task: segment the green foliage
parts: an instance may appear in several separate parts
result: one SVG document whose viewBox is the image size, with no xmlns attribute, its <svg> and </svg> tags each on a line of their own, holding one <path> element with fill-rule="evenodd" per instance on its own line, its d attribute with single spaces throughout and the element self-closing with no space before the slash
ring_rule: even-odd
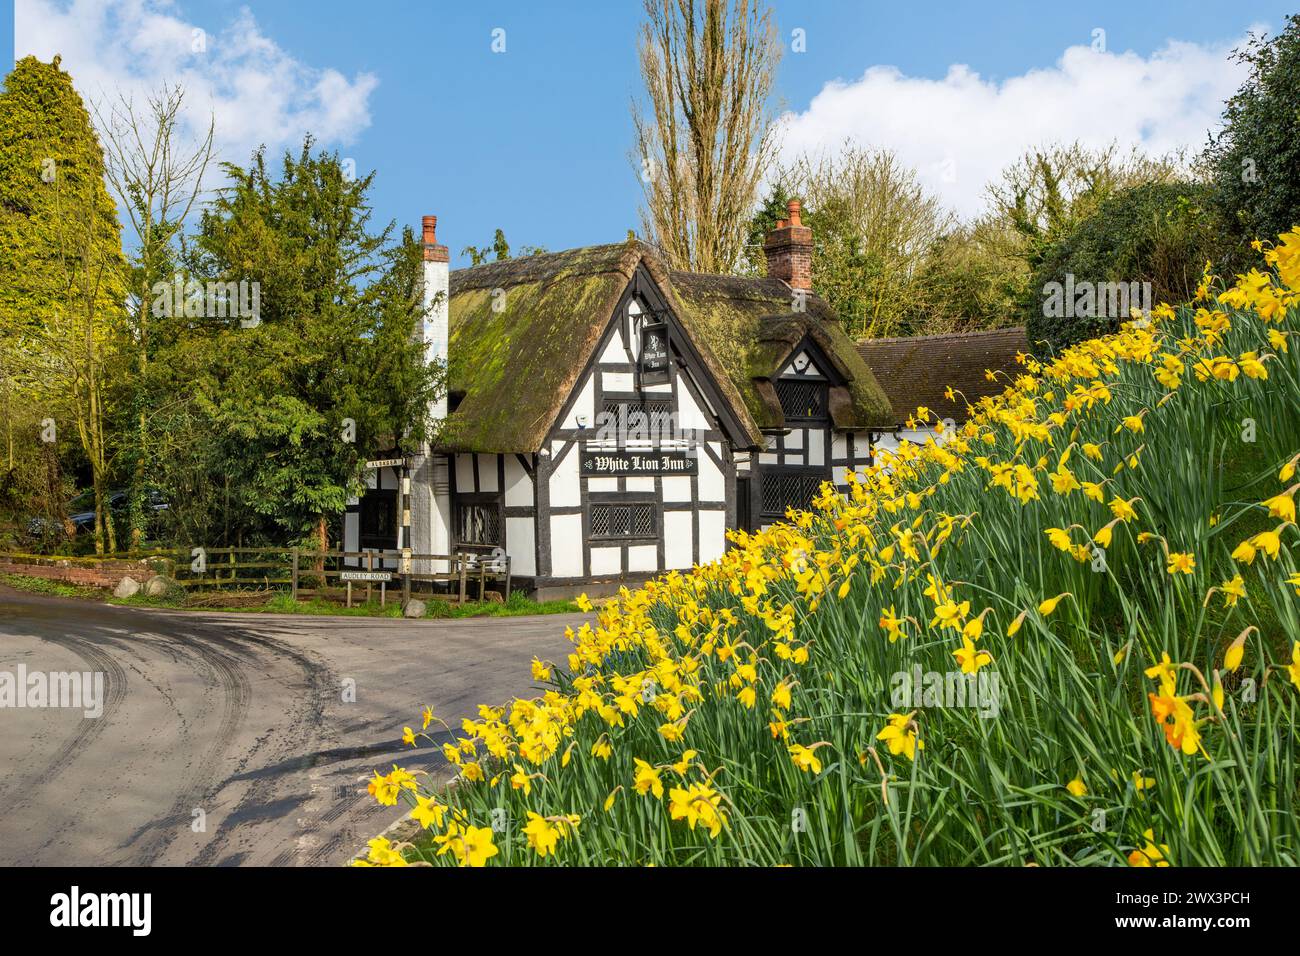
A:
<svg viewBox="0 0 1300 956">
<path fill-rule="evenodd" d="M 88 113 L 68 74 L 60 69 L 58 57 L 49 65 L 29 56 L 17 62 L 0 93 L 0 274 L 5 278 L 0 284 L 0 348 L 15 349 L 31 342 L 27 336 L 39 333 L 57 313 L 77 305 L 78 269 L 104 266 L 105 273 L 95 296 L 100 309 L 120 308 L 124 295 L 119 227 L 113 202 L 105 186 L 103 156 Z M 84 241 L 94 244 L 93 254 L 85 267 L 75 261 Z"/>
<path fill-rule="evenodd" d="M 1022 273 L 1015 262 L 1001 257 L 984 239 L 984 233 L 977 227 L 958 227 L 933 242 L 919 266 L 916 277 L 914 298 L 900 318 L 900 334 L 918 335 L 977 331 L 1012 326 L 1015 322 L 1017 296 L 1023 286 Z"/>
<path fill-rule="evenodd" d="M 29 56 L 18 62 L 0 94 L 0 306 L 0 407 L 4 412 L 4 472 L 0 522 L 21 524 L 37 501 L 50 529 L 60 528 L 67 489 L 59 458 L 40 439 L 44 419 L 57 425 L 60 452 L 79 444 L 97 492 L 96 548 L 114 548 L 114 530 L 103 498 L 114 449 L 104 424 L 110 414 L 123 337 L 126 269 L 115 208 L 105 185 L 103 155 L 84 104 L 56 57 L 50 65 Z"/>
<path fill-rule="evenodd" d="M 179 538 L 207 543 L 319 536 L 359 489 L 358 457 L 379 448 L 414 449 L 427 435 L 426 410 L 441 381 L 442 369 L 425 362 L 425 346 L 414 334 L 421 316 L 421 246 L 409 229 L 393 242 L 393 225 L 371 232 L 366 195 L 373 178 L 349 179 L 337 154 L 312 153 L 310 139 L 296 158 L 286 153 L 278 179 L 272 176 L 260 151 L 248 169 L 226 164 L 231 183 L 205 211 L 187 263 L 195 279 L 260 287 L 260 311 L 256 318 L 167 316 L 156 319 L 154 336 L 165 342 L 149 370 L 167 454 L 159 456 Z M 355 426 L 354 440 L 348 440 L 349 419 Z"/>
<path fill-rule="evenodd" d="M 498 228 L 495 232 L 491 246 L 478 247 L 471 245 L 462 250 L 462 255 L 468 255 L 471 260 L 471 266 L 475 267 L 489 262 L 509 260 L 512 256 L 510 247 L 503 230 Z M 519 255 L 526 256 L 541 254 L 547 251 L 544 247 L 536 246 L 523 246 Z"/>
<path fill-rule="evenodd" d="M 35 576 L 12 573 L 0 574 L 0 584 L 11 588 L 29 593 L 51 596 L 74 598 L 94 598 L 102 596 L 100 589 Z"/>
<path fill-rule="evenodd" d="M 1284 30 L 1274 38 L 1256 36 L 1235 54 L 1238 61 L 1249 65 L 1250 77 L 1224 107 L 1222 132 L 1212 138 L 1202 158 L 1216 186 L 1215 202 L 1223 219 L 1231 228 L 1235 239 L 1231 262 L 1238 267 L 1249 254 L 1247 247 L 1252 239 L 1279 235 L 1300 223 L 1300 15 L 1291 15 Z"/>
<path fill-rule="evenodd" d="M 843 154 L 825 164 L 796 166 L 774 182 L 750 223 L 742 271 L 755 276 L 766 275 L 763 239 L 787 214 L 787 203 L 796 196 L 790 183 L 796 180 L 812 190 L 803 210 L 803 221 L 813 230 L 813 289 L 829 303 L 852 337 L 927 334 L 995 328 L 1010 324 L 1016 291 L 1017 265 L 983 242 L 982 230 L 958 225 L 921 191 L 910 173 L 896 166 L 889 154 L 870 154 L 849 146 Z"/>
<path fill-rule="evenodd" d="M 1048 314 L 1049 283 L 1065 284 L 1071 275 L 1074 284 L 1151 283 L 1150 305 L 1191 300 L 1207 261 L 1216 258 L 1221 230 L 1219 220 L 1209 202 L 1209 187 L 1190 183 L 1156 183 L 1126 188 L 1103 200 L 1092 213 L 1065 230 L 1043 247 L 1020 302 L 1031 343 L 1036 350 L 1059 350 L 1071 344 L 1111 331 L 1130 315 L 1105 314 L 1100 302 L 1095 303 L 1090 315 Z M 1074 312 L 1090 311 L 1081 305 Z"/>
</svg>

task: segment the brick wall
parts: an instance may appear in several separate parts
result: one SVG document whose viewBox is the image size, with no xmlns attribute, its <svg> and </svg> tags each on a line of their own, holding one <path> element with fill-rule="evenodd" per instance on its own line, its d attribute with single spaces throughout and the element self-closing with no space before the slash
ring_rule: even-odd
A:
<svg viewBox="0 0 1300 956">
<path fill-rule="evenodd" d="M 111 589 L 116 587 L 123 577 L 130 575 L 141 583 L 154 573 L 134 562 L 111 561 L 107 562 L 85 562 L 72 559 L 46 559 L 0 556 L 0 573 L 18 574 L 86 586 Z"/>
</svg>

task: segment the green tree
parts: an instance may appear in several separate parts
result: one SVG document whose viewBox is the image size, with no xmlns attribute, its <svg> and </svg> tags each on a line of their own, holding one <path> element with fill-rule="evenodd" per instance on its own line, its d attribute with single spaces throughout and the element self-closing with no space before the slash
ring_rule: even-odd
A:
<svg viewBox="0 0 1300 956">
<path fill-rule="evenodd" d="M 1138 185 L 1177 180 L 1181 161 L 1179 156 L 1152 158 L 1134 148 L 1125 154 L 1114 144 L 1096 150 L 1075 143 L 1067 145 L 1053 145 L 1031 150 L 1003 170 L 1001 177 L 986 188 L 991 210 L 986 237 L 994 244 L 990 247 L 1002 257 L 1019 259 L 1029 270 L 1035 269 L 1051 246 L 1117 192 Z"/>
<path fill-rule="evenodd" d="M 1150 303 L 1129 302 L 1130 307 L 1191 300 L 1207 262 L 1214 259 L 1221 241 L 1221 223 L 1212 205 L 1210 186 L 1186 182 L 1148 184 L 1121 190 L 1102 202 L 1095 211 L 1046 247 L 1021 299 L 1021 311 L 1027 318 L 1028 339 L 1036 351 L 1059 350 L 1071 344 L 1113 330 L 1130 316 L 1103 309 L 1097 286 L 1103 284 L 1150 285 Z M 1086 297 L 1064 315 L 1054 304 L 1052 282 L 1064 287 L 1068 279 Z M 1088 289 L 1096 296 L 1092 302 L 1087 301 Z"/>
<path fill-rule="evenodd" d="M 1239 62 L 1249 65 L 1250 77 L 1224 107 L 1222 132 L 1212 138 L 1201 159 L 1215 185 L 1214 202 L 1236 241 L 1231 253 L 1231 265 L 1241 266 L 1249 255 L 1248 243 L 1255 238 L 1270 239 L 1300 224 L 1300 13 L 1287 18 L 1285 29 L 1275 37 L 1256 36 L 1234 54 Z"/>
<path fill-rule="evenodd" d="M 865 149 L 848 142 L 837 154 L 816 159 L 800 158 L 779 170 L 761 206 L 750 222 L 744 251 L 752 272 L 764 273 L 762 238 L 786 213 L 786 201 L 798 197 L 803 204 L 803 222 L 812 229 L 813 245 L 812 279 L 814 290 L 831 305 L 852 336 L 877 337 L 906 333 L 907 315 L 920 309 L 918 280 L 923 262 L 935 243 L 953 227 L 952 216 L 918 182 L 914 171 L 901 164 L 892 152 Z"/>
<path fill-rule="evenodd" d="M 193 278 L 218 285 L 258 308 L 212 315 L 213 296 L 188 295 L 154 326 L 170 343 L 149 367 L 166 369 L 152 386 L 169 433 L 165 484 L 176 491 L 194 490 L 202 504 L 175 520 L 192 533 L 242 542 L 249 535 L 313 540 L 326 548 L 330 527 L 359 488 L 358 456 L 376 448 L 414 445 L 428 434 L 427 409 L 441 383 L 442 371 L 425 361 L 425 344 L 415 335 L 421 316 L 422 248 L 409 228 L 394 240 L 394 224 L 373 232 L 367 196 L 374 177 L 350 178 L 336 153 L 315 153 L 309 139 L 297 157 L 286 153 L 278 178 L 272 175 L 260 151 L 247 169 L 226 163 L 230 183 L 204 212 L 188 261 Z"/>
<path fill-rule="evenodd" d="M 912 298 L 899 318 L 903 334 L 914 335 L 969 332 L 1010 326 L 1018 321 L 1017 296 L 1024 285 L 1017 263 L 997 255 L 980 225 L 955 227 L 934 241 L 919 264 Z"/>
<path fill-rule="evenodd" d="M 29 401 L 59 428 L 75 434 L 89 464 L 96 501 L 95 549 L 116 549 L 116 535 L 107 501 L 114 450 L 106 424 L 110 414 L 112 382 L 124 337 L 125 264 L 115 208 L 105 184 L 103 154 L 84 105 L 57 56 L 49 65 L 28 56 L 17 63 L 0 94 L 0 276 L 0 389 L 8 402 Z"/>
<path fill-rule="evenodd" d="M 184 92 L 181 88 L 165 85 L 139 109 L 131 98 L 120 97 L 104 109 L 96 108 L 96 118 L 107 147 L 106 174 L 134 237 L 129 257 L 128 310 L 133 368 L 123 387 L 119 411 L 124 420 L 116 423 L 121 438 L 123 470 L 128 474 L 128 518 L 133 548 L 142 545 L 147 523 L 145 509 L 146 475 L 152 465 L 149 411 L 143 389 L 154 347 L 150 329 L 154 287 L 172 281 L 179 244 L 187 220 L 203 192 L 203 179 L 213 155 L 214 120 L 210 120 L 205 134 L 194 142 L 182 142 L 180 131 Z"/>
</svg>

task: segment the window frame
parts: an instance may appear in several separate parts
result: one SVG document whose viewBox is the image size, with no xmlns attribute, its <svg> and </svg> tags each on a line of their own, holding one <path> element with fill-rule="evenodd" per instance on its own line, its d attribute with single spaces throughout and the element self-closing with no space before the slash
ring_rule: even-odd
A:
<svg viewBox="0 0 1300 956">
<path fill-rule="evenodd" d="M 661 540 L 663 523 L 661 503 L 652 497 L 641 497 L 629 498 L 625 495 L 611 495 L 607 498 L 593 498 L 588 504 L 586 536 L 588 543 L 592 546 L 655 543 Z M 639 507 L 648 508 L 653 526 L 652 531 L 648 534 L 631 534 L 632 516 L 629 514 L 629 533 L 625 535 L 598 535 L 593 531 L 597 509 L 606 508 L 613 509 L 622 508 L 633 509 Z"/>
</svg>

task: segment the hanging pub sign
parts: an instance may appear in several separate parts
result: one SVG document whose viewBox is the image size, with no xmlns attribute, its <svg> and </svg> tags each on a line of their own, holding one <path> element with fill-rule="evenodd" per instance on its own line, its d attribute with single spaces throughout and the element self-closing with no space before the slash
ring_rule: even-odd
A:
<svg viewBox="0 0 1300 956">
<path fill-rule="evenodd" d="M 669 372 L 669 353 L 667 324 L 660 322 L 641 326 L 640 332 L 640 349 L 638 361 L 638 372 L 641 386 L 669 383 L 670 379 Z"/>
<path fill-rule="evenodd" d="M 580 460 L 580 471 L 583 476 L 594 477 L 618 477 L 694 475 L 698 473 L 698 462 L 695 453 L 684 451 L 629 450 L 609 451 L 598 451 L 584 450 Z"/>
</svg>

